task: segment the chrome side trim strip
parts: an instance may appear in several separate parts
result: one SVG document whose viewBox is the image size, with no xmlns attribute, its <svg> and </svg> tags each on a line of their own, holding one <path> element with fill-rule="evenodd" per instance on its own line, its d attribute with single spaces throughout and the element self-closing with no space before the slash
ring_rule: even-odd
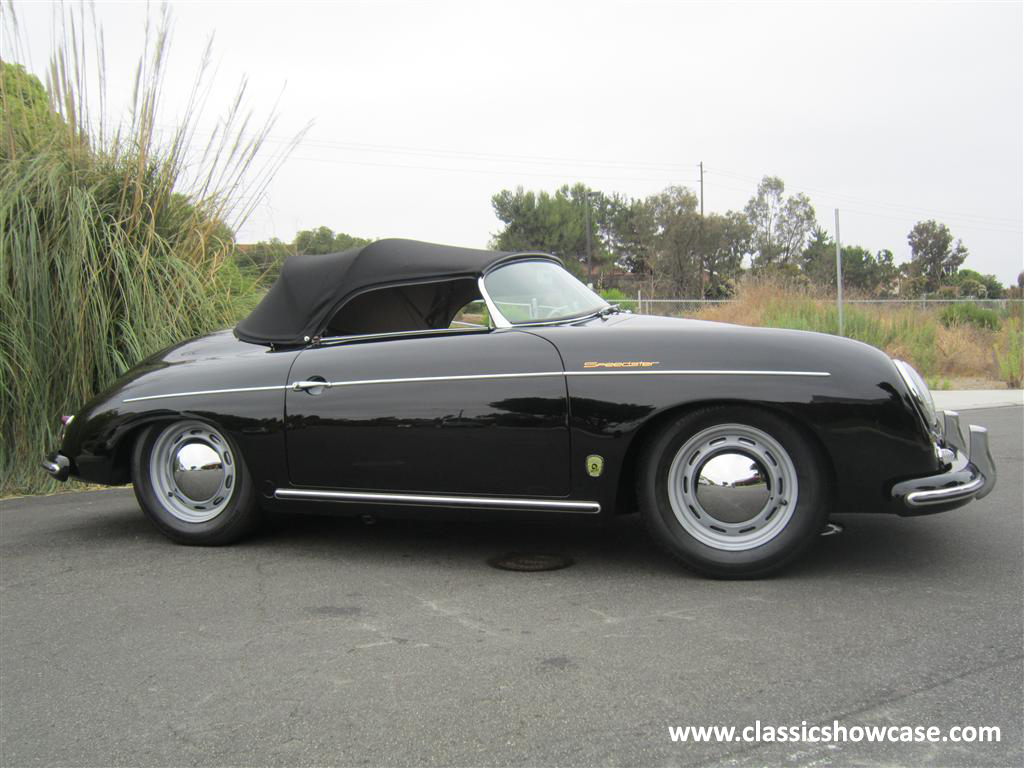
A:
<svg viewBox="0 0 1024 768">
<path fill-rule="evenodd" d="M 499 379 L 520 378 L 561 377 L 564 372 L 526 372 L 524 373 L 492 374 L 479 374 L 440 376 L 410 377 L 360 380 L 329 382 L 330 387 L 336 387 L 403 383 L 418 383 L 438 381 L 461 381 Z"/>
<path fill-rule="evenodd" d="M 731 375 L 754 376 L 781 376 L 804 377 L 829 377 L 831 373 L 820 371 L 752 370 L 692 370 L 601 370 L 569 371 L 563 372 L 567 376 L 614 375 Z"/>
<path fill-rule="evenodd" d="M 127 398 L 122 401 L 126 403 L 131 402 L 145 401 L 157 399 L 193 396 L 213 395 L 251 392 L 284 390 L 288 389 L 288 385 L 276 385 L 274 386 L 244 387 L 222 389 L 191 391 L 161 394 Z"/>
<path fill-rule="evenodd" d="M 420 383 L 436 381 L 459 381 L 520 378 L 588 376 L 635 375 L 744 375 L 829 377 L 831 373 L 825 372 L 782 371 L 699 370 L 589 370 L 579 371 L 532 372 L 500 374 L 480 374 L 441 376 L 411 377 L 327 382 L 324 386 L 336 387 L 404 383 Z"/>
<path fill-rule="evenodd" d="M 801 377 L 829 377 L 831 373 L 820 371 L 746 370 L 587 370 L 583 371 L 558 371 L 436 376 L 410 377 L 323 382 L 317 384 L 326 388 L 385 384 L 418 383 L 441 381 L 465 381 L 499 379 L 551 377 L 638 375 L 720 376 L 778 376 Z M 218 389 L 161 394 L 123 399 L 125 403 L 167 398 L 294 389 L 299 381 L 287 385 Z"/>
<path fill-rule="evenodd" d="M 276 489 L 274 493 L 275 498 L 317 501 L 356 502 L 407 505 L 440 506 L 472 508 L 521 509 L 536 509 L 572 513 L 597 514 L 602 510 L 598 502 L 575 502 L 539 499 L 528 499 L 420 494 L 288 489 Z"/>
</svg>

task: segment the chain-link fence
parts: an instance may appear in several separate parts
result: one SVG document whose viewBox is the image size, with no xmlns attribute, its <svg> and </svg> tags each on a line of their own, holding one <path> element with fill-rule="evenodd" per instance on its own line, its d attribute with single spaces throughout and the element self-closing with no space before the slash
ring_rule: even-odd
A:
<svg viewBox="0 0 1024 768">
<path fill-rule="evenodd" d="M 961 304 L 972 304 L 993 310 L 1024 309 L 1024 299 L 926 298 L 913 299 L 885 298 L 883 299 L 844 299 L 844 306 L 858 306 L 867 305 L 894 308 L 914 308 L 924 310 L 937 310 L 947 306 Z M 680 315 L 694 314 L 717 305 L 732 304 L 740 299 L 649 298 L 638 292 L 636 298 L 614 300 L 621 308 L 642 314 Z M 828 302 L 828 299 L 821 299 L 822 302 Z"/>
</svg>

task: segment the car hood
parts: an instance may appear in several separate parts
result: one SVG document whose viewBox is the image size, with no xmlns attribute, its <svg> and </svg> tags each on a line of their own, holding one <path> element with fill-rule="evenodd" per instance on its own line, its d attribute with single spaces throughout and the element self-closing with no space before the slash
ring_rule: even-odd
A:
<svg viewBox="0 0 1024 768">
<path fill-rule="evenodd" d="M 850 339 L 822 333 L 784 329 L 753 327 L 691 319 L 625 314 L 597 318 L 577 324 L 534 328 L 530 331 L 549 339 L 560 350 L 567 371 L 593 367 L 595 363 L 651 363 L 651 370 L 737 370 L 825 372 L 849 381 L 866 381 L 873 387 L 884 381 L 897 384 L 899 380 L 892 362 L 884 352 L 867 344 Z"/>
</svg>

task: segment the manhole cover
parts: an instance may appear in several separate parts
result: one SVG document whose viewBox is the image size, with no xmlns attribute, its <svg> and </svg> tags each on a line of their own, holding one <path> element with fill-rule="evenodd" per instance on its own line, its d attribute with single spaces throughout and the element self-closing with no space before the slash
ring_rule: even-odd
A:
<svg viewBox="0 0 1024 768">
<path fill-rule="evenodd" d="M 842 524 L 834 522 L 828 522 L 819 535 L 823 537 L 837 535 L 844 531 L 844 527 Z"/>
<path fill-rule="evenodd" d="M 557 554 L 529 553 L 508 553 L 489 559 L 488 563 L 493 567 L 506 570 L 527 572 L 555 570 L 567 567 L 573 564 L 572 558 Z"/>
</svg>

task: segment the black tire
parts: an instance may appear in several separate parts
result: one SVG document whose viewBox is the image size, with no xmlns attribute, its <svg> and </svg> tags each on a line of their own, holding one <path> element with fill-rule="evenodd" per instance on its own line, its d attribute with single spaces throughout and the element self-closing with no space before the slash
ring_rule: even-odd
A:
<svg viewBox="0 0 1024 768">
<path fill-rule="evenodd" d="M 647 442 L 640 453 L 637 475 L 637 494 L 642 520 L 653 538 L 667 551 L 690 569 L 715 578 L 759 578 L 779 570 L 795 559 L 816 539 L 827 521 L 829 495 L 827 466 L 811 441 L 797 428 L 779 416 L 756 408 L 743 406 L 723 406 L 705 408 L 691 412 L 667 424 Z M 790 490 L 797 502 L 771 524 L 771 500 L 763 508 L 768 517 L 760 536 L 772 536 L 762 542 L 752 538 L 748 549 L 731 550 L 722 547 L 732 546 L 723 535 L 702 531 L 701 526 L 713 526 L 719 521 L 704 510 L 704 518 L 693 505 L 676 511 L 670 498 L 669 472 L 699 473 L 706 459 L 673 461 L 682 448 L 690 455 L 702 445 L 703 436 L 716 434 L 713 430 L 728 430 L 735 426 L 744 427 L 767 436 L 788 455 L 780 457 L 796 480 L 796 487 Z M 680 494 L 674 491 L 675 506 L 680 507 Z M 713 458 L 715 449 L 708 447 L 704 455 Z M 697 494 L 703 486 L 697 484 L 692 494 Z M 766 472 L 771 487 L 772 470 Z M 775 492 L 783 485 L 780 479 Z M 757 533 L 743 534 L 755 538 Z M 769 526 L 778 528 L 773 534 Z"/>
<path fill-rule="evenodd" d="M 218 431 L 215 427 L 190 420 L 177 422 L 160 424 L 144 429 L 136 439 L 132 452 L 131 468 L 134 491 L 139 504 L 145 514 L 161 533 L 177 543 L 200 546 L 217 546 L 233 543 L 251 532 L 261 516 L 253 483 L 243 457 L 229 437 Z M 156 485 L 160 480 L 154 480 L 157 471 L 151 471 L 154 460 L 154 451 L 163 436 L 171 430 L 185 428 L 191 425 L 205 426 L 209 433 L 223 440 L 224 459 L 232 467 L 232 479 L 230 489 L 223 493 L 219 511 L 210 519 L 197 521 L 183 520 L 181 511 L 175 514 L 172 502 L 166 502 Z"/>
</svg>

